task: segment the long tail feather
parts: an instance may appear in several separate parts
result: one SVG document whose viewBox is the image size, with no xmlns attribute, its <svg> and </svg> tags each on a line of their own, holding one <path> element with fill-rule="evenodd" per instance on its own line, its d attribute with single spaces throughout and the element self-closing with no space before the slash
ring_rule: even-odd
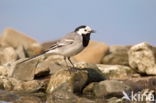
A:
<svg viewBox="0 0 156 103">
<path fill-rule="evenodd" d="M 39 54 L 26 59 L 18 63 L 19 64 L 26 62 L 35 58 L 42 55 L 46 54 L 47 51 L 44 52 Z"/>
<path fill-rule="evenodd" d="M 41 53 L 37 55 L 31 57 L 25 60 L 18 63 L 19 64 L 23 63 L 30 60 L 42 55 L 43 55 L 49 52 L 49 51 L 54 49 L 58 47 L 57 45 L 53 45 L 52 47 L 45 51 L 44 51 Z"/>
</svg>

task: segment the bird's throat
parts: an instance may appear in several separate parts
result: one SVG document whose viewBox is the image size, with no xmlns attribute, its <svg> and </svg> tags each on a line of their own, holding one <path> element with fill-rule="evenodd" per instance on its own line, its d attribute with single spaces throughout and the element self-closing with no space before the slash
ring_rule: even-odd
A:
<svg viewBox="0 0 156 103">
<path fill-rule="evenodd" d="M 88 34 L 82 34 L 83 40 L 83 45 L 84 47 L 88 46 L 88 45 L 90 38 L 90 33 Z"/>
</svg>

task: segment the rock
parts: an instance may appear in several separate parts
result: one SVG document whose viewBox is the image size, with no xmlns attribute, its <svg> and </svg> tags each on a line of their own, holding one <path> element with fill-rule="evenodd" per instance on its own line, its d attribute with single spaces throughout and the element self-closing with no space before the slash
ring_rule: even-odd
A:
<svg viewBox="0 0 156 103">
<path fill-rule="evenodd" d="M 16 51 L 11 47 L 6 47 L 8 48 L 0 48 L 0 65 L 7 63 L 16 61 L 17 57 Z"/>
<path fill-rule="evenodd" d="M 39 43 L 36 42 L 38 41 L 36 41 L 22 33 L 16 31 L 12 29 L 6 29 L 3 34 L 1 38 L 1 40 L 0 44 L 3 46 L 11 46 L 15 48 L 18 48 L 19 46 L 23 46 L 27 52 L 28 55 L 30 56 L 38 54 L 41 52 L 41 47 Z"/>
<path fill-rule="evenodd" d="M 4 90 L 0 90 L 0 103 L 8 103 L 17 99 L 18 99 L 18 96 L 13 92 L 9 92 Z"/>
<path fill-rule="evenodd" d="M 95 64 L 100 63 L 101 63 L 102 58 L 103 58 L 108 50 L 108 46 L 106 44 L 94 41 L 90 41 L 88 46 L 81 52 L 77 55 L 73 57 L 79 62 L 86 62 Z"/>
<path fill-rule="evenodd" d="M 0 103 L 45 103 L 45 97 L 42 97 L 46 95 L 39 93 L 34 94 L 36 93 L 30 93 L 19 91 L 10 91 L 0 90 Z"/>
<path fill-rule="evenodd" d="M 92 83 L 88 85 L 88 86 L 84 88 L 83 93 L 85 95 L 91 97 L 100 97 L 98 98 L 107 97 L 114 97 L 112 96 L 120 97 L 118 96 L 122 97 L 123 96 L 122 92 L 125 91 L 131 90 L 130 89 L 130 87 L 123 82 L 122 81 L 112 80 L 104 80 L 106 81 L 102 81 L 98 83 Z"/>
<path fill-rule="evenodd" d="M 119 78 L 117 79 L 122 78 L 128 78 L 132 76 L 134 72 L 133 69 L 127 66 L 119 65 L 111 65 L 97 64 L 97 66 L 107 78 L 112 79 L 114 79 Z"/>
<path fill-rule="evenodd" d="M 0 85 L 1 89 L 9 90 L 18 91 L 33 92 L 43 88 L 46 84 L 46 82 L 37 80 L 28 81 L 24 81 L 18 80 L 14 78 L 9 78 L 4 76 L 0 76 L 0 82 L 1 80 Z"/>
<path fill-rule="evenodd" d="M 1 39 L 2 37 L 0 33 L 0 48 L 2 46 L 1 43 Z"/>
<path fill-rule="evenodd" d="M 26 54 L 23 46 L 20 46 L 16 48 L 16 52 L 18 56 L 18 59 L 22 59 L 27 57 L 26 56 L 25 54 Z"/>
<path fill-rule="evenodd" d="M 45 58 L 42 62 L 38 63 L 36 72 L 35 73 L 35 74 L 39 74 L 41 72 L 50 71 L 50 74 L 53 74 L 58 71 L 61 70 L 67 69 L 64 59 L 64 57 L 60 55 L 52 55 L 50 56 Z"/>
<path fill-rule="evenodd" d="M 107 56 L 106 54 L 102 60 L 102 64 L 106 64 L 117 65 L 129 65 L 128 58 L 128 51 L 130 47 L 131 46 L 110 46 L 109 53 L 108 51 Z"/>
<path fill-rule="evenodd" d="M 154 55 L 156 59 L 156 47 L 153 47 Z"/>
<path fill-rule="evenodd" d="M 25 62 L 21 63 L 23 60 L 20 60 L 16 62 L 11 64 L 10 67 L 10 71 L 9 76 L 12 77 L 13 77 L 20 80 L 33 80 L 35 75 L 36 69 L 39 62 L 43 60 L 44 57 L 40 56 L 42 57 L 35 58 Z"/>
<path fill-rule="evenodd" d="M 73 71 L 71 72 L 67 70 L 62 70 L 58 72 L 51 76 L 48 86 L 47 91 L 47 93 L 51 93 L 56 89 L 60 87 L 66 83 L 68 83 L 65 85 L 69 85 L 65 87 L 67 87 L 69 91 L 80 93 L 82 89 L 86 83 L 88 79 L 88 73 L 85 71 L 81 70 L 77 70 L 73 72 Z"/>
<path fill-rule="evenodd" d="M 107 99 L 106 103 L 132 103 L 131 101 L 128 100 L 125 100 L 121 98 L 114 97 Z M 134 103 L 134 102 L 133 103 Z"/>
<path fill-rule="evenodd" d="M 21 97 L 13 102 L 14 103 L 43 103 L 41 99 L 39 97 L 31 96 L 21 96 Z"/>
<path fill-rule="evenodd" d="M 0 76 L 7 76 L 9 72 L 9 69 L 5 66 L 0 66 Z"/>
<path fill-rule="evenodd" d="M 90 100 L 86 98 L 76 96 L 76 95 L 71 92 L 65 90 L 59 89 L 53 92 L 53 93 L 48 96 L 46 103 L 97 103 L 97 102 Z"/>
<path fill-rule="evenodd" d="M 105 74 L 104 76 L 100 69 L 95 65 L 97 64 L 93 64 L 82 62 L 81 63 L 77 63 L 75 66 L 78 68 L 83 69 L 81 70 L 86 70 L 88 73 L 88 80 L 87 84 L 91 83 L 92 82 L 97 82 L 102 81 L 106 79 Z"/>
<path fill-rule="evenodd" d="M 150 44 L 146 43 L 141 43 L 136 45 L 135 45 L 132 47 L 131 48 L 129 51 L 128 56 L 129 54 L 129 65 L 135 70 L 141 73 L 149 75 L 156 75 L 156 62 L 154 54 L 153 48 Z"/>
<path fill-rule="evenodd" d="M 156 85 L 156 76 L 148 76 L 146 77 L 131 78 L 122 78 L 118 80 L 125 82 L 124 83 L 130 86 L 134 92 L 140 91 L 147 88 L 150 89 L 152 89 L 156 91 L 156 87 L 155 89 Z"/>
<path fill-rule="evenodd" d="M 14 91 L 23 91 L 21 90 L 25 91 L 30 92 L 38 91 L 40 89 L 44 89 L 42 87 L 47 84 L 44 84 L 44 82 L 35 80 L 23 82 L 24 81 L 21 82 L 20 80 L 20 82 L 16 80 L 14 80 L 11 82 L 14 87 L 13 88 Z"/>
</svg>

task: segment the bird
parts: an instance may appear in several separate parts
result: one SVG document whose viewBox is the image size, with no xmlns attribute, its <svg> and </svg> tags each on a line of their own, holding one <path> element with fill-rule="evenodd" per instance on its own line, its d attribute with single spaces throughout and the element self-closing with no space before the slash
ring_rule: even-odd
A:
<svg viewBox="0 0 156 103">
<path fill-rule="evenodd" d="M 74 65 L 71 60 L 70 58 L 75 55 L 79 53 L 85 48 L 88 46 L 90 39 L 90 37 L 91 33 L 95 33 L 95 29 L 94 31 L 91 27 L 85 25 L 81 25 L 81 26 L 76 27 L 74 31 L 67 34 L 63 37 L 57 40 L 57 42 L 51 46 L 51 47 L 44 51 L 40 54 L 35 56 L 33 56 L 19 63 L 22 63 L 30 60 L 42 55 L 51 54 L 55 54 L 64 56 L 64 60 L 65 60 L 67 66 L 67 60 L 66 62 L 67 58 L 74 68 Z"/>
</svg>

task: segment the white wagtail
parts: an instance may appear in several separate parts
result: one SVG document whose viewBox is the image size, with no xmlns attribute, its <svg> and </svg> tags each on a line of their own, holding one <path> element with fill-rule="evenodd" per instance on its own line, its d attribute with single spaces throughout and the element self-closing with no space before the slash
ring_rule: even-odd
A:
<svg viewBox="0 0 156 103">
<path fill-rule="evenodd" d="M 66 35 L 62 38 L 57 41 L 57 43 L 53 44 L 49 49 L 38 55 L 27 59 L 21 62 L 22 63 L 29 60 L 39 56 L 41 55 L 50 54 L 56 54 L 64 56 L 64 59 L 67 65 L 66 59 L 70 60 L 69 61 L 72 65 L 74 67 L 73 63 L 71 62 L 70 57 L 75 55 L 82 51 L 87 45 L 88 47 L 88 45 L 90 38 L 90 34 L 96 32 L 88 26 L 83 25 L 78 27 L 74 30 L 74 31 Z"/>
</svg>

